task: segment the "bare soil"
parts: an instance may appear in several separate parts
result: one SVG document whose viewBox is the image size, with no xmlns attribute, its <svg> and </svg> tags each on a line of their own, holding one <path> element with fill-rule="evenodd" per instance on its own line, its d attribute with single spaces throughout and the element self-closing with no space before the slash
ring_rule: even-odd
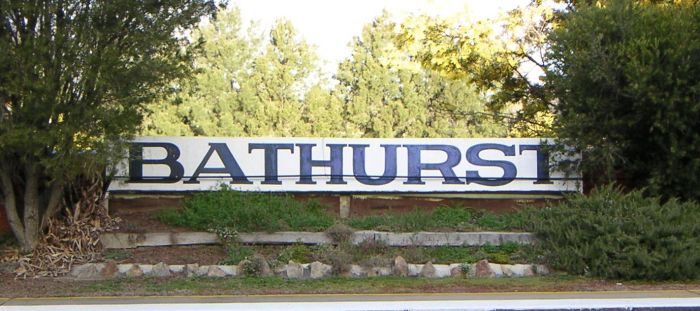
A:
<svg viewBox="0 0 700 311">
<path fill-rule="evenodd" d="M 199 245 L 195 246 L 174 246 L 152 247 L 141 247 L 133 249 L 117 250 L 107 250 L 103 253 L 106 260 L 113 260 L 119 263 L 129 263 L 156 264 L 162 262 L 172 265 L 197 263 L 201 265 L 205 265 L 218 264 L 226 255 L 223 247 L 216 245 Z"/>
</svg>

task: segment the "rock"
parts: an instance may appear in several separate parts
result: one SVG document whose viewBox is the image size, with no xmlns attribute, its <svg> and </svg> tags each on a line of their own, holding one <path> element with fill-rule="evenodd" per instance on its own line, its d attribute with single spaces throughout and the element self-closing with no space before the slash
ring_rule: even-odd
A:
<svg viewBox="0 0 700 311">
<path fill-rule="evenodd" d="M 89 263 L 73 267 L 70 273 L 70 276 L 79 279 L 96 279 L 101 278 L 100 272 L 98 269 L 96 264 Z"/>
<path fill-rule="evenodd" d="M 512 277 L 516 276 L 513 270 L 514 265 L 506 264 L 502 264 L 501 266 L 504 276 L 508 277 Z"/>
<path fill-rule="evenodd" d="M 286 266 L 286 277 L 290 279 L 302 279 L 304 276 L 304 269 L 302 265 L 291 260 L 290 260 Z"/>
<path fill-rule="evenodd" d="M 227 276 L 236 276 L 238 271 L 238 267 L 235 265 L 220 265 L 218 266 L 226 275 Z"/>
<path fill-rule="evenodd" d="M 153 265 L 149 265 L 145 264 L 141 265 L 141 263 L 139 266 L 142 271 L 144 275 L 150 275 L 152 273 Z"/>
<path fill-rule="evenodd" d="M 310 276 L 310 264 L 302 264 L 302 266 L 304 269 L 304 278 L 309 278 Z"/>
<path fill-rule="evenodd" d="M 515 265 L 501 265 L 502 267 L 503 273 L 505 276 L 512 277 L 520 277 L 533 276 L 534 274 L 533 267 L 530 265 L 517 264 Z"/>
<path fill-rule="evenodd" d="M 489 262 L 485 259 L 478 261 L 475 265 L 474 270 L 476 278 L 477 277 L 482 277 L 480 278 L 486 277 L 488 278 L 495 277 L 495 272 L 492 271 Z"/>
<path fill-rule="evenodd" d="M 123 276 L 127 274 L 127 273 L 133 266 L 133 264 L 118 264 L 117 267 L 119 275 Z"/>
<path fill-rule="evenodd" d="M 209 267 L 208 265 L 207 277 L 225 277 L 226 275 L 226 273 L 217 265 L 210 265 Z"/>
<path fill-rule="evenodd" d="M 258 276 L 265 277 L 273 276 L 274 274 L 267 261 L 264 256 L 259 254 L 255 254 L 250 260 L 245 259 L 240 262 L 238 266 L 238 275 L 254 276 Z"/>
<path fill-rule="evenodd" d="M 363 277 L 367 276 L 367 273 L 364 268 L 359 265 L 353 265 L 355 264 L 351 265 L 350 264 L 350 268 L 348 272 L 350 277 L 355 277 L 355 278 L 359 277 Z"/>
<path fill-rule="evenodd" d="M 142 269 L 141 269 L 139 265 L 132 265 L 132 266 L 125 274 L 126 276 L 131 278 L 136 277 L 140 277 L 144 275 L 144 273 Z"/>
<path fill-rule="evenodd" d="M 367 269 L 366 268 L 367 274 L 367 276 L 372 276 L 370 277 L 379 276 L 389 276 L 393 274 L 393 271 L 391 267 L 372 267 Z"/>
<path fill-rule="evenodd" d="M 460 278 L 465 276 L 463 266 L 462 264 L 452 264 L 448 267 L 450 267 L 450 276 L 453 277 Z"/>
<path fill-rule="evenodd" d="M 150 275 L 157 277 L 167 277 L 171 275 L 170 269 L 169 266 L 162 262 L 160 262 L 152 267 L 152 271 L 151 271 Z"/>
<path fill-rule="evenodd" d="M 196 263 L 194 264 L 186 264 L 185 267 L 185 271 L 184 271 L 188 277 L 191 277 L 197 275 L 199 269 L 199 265 Z"/>
<path fill-rule="evenodd" d="M 408 264 L 408 276 L 418 276 L 420 273 L 422 269 L 423 265 L 415 264 Z"/>
<path fill-rule="evenodd" d="M 405 259 L 401 256 L 397 256 L 394 260 L 393 271 L 394 275 L 399 276 L 408 276 L 409 272 L 408 265 Z"/>
<path fill-rule="evenodd" d="M 111 260 L 106 262 L 104 267 L 100 273 L 102 277 L 107 278 L 113 278 L 117 276 L 118 276 L 119 272 L 118 266 L 115 261 Z"/>
<path fill-rule="evenodd" d="M 274 274 L 268 263 L 266 258 L 263 256 L 259 254 L 255 254 L 253 257 L 253 262 L 256 265 L 258 269 L 257 274 L 258 276 L 267 277 L 273 276 Z"/>
<path fill-rule="evenodd" d="M 502 265 L 500 264 L 489 263 L 489 267 L 494 274 L 495 277 L 502 277 L 504 274 L 502 269 Z"/>
<path fill-rule="evenodd" d="M 515 266 L 522 266 L 523 268 L 523 272 L 522 276 L 527 277 L 534 276 L 535 274 L 534 266 L 529 264 L 525 264 L 521 265 L 519 264 Z"/>
<path fill-rule="evenodd" d="M 287 265 L 285 264 L 286 265 L 281 265 L 277 266 L 272 269 L 275 276 L 285 278 L 286 276 L 286 269 Z"/>
<path fill-rule="evenodd" d="M 438 265 L 433 265 L 433 266 L 435 270 L 435 277 L 440 278 L 442 278 L 451 276 L 451 270 L 450 265 L 442 264 L 436 264 Z"/>
<path fill-rule="evenodd" d="M 434 278 L 436 277 L 436 270 L 431 261 L 430 261 L 426 263 L 421 270 L 420 275 L 421 277 Z"/>
<path fill-rule="evenodd" d="M 195 273 L 196 276 L 206 276 L 209 270 L 209 266 L 199 266 L 197 269 L 197 271 Z"/>
<path fill-rule="evenodd" d="M 169 265 L 170 272 L 173 273 L 183 273 L 185 270 L 185 265 Z"/>
<path fill-rule="evenodd" d="M 543 265 L 535 265 L 534 268 L 534 273 L 536 273 L 538 275 L 549 275 L 551 272 L 549 268 L 547 266 Z"/>
<path fill-rule="evenodd" d="M 330 276 L 332 272 L 332 266 L 316 261 L 310 264 L 310 278 L 313 279 L 317 279 L 325 277 Z"/>
</svg>

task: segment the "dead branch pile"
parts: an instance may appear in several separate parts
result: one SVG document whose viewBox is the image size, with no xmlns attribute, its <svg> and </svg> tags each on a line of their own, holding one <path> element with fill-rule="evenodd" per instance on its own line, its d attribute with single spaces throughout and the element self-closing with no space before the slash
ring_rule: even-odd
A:
<svg viewBox="0 0 700 311">
<path fill-rule="evenodd" d="M 47 276 L 57 276 L 67 274 L 74 265 L 95 261 L 101 259 L 101 254 L 103 249 L 99 239 L 100 233 L 116 229 L 120 219 L 109 217 L 108 212 L 101 178 L 94 178 L 72 189 L 73 197 L 66 198 L 63 203 L 64 207 L 63 214 L 50 221 L 47 233 L 33 252 L 19 259 L 19 266 L 16 271 L 16 276 L 21 278 Z"/>
</svg>

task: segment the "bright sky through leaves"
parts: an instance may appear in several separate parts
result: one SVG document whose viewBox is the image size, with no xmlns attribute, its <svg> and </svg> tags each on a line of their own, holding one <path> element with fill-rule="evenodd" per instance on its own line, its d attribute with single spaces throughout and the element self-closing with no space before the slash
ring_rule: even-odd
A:
<svg viewBox="0 0 700 311">
<path fill-rule="evenodd" d="M 311 44 L 315 45 L 320 56 L 325 62 L 324 67 L 328 73 L 336 69 L 337 62 L 350 55 L 348 44 L 354 36 L 358 36 L 361 32 L 363 25 L 370 22 L 385 9 L 393 16 L 400 18 L 409 14 L 418 14 L 425 13 L 435 16 L 448 16 L 465 11 L 475 20 L 490 18 L 514 8 L 528 4 L 529 0 L 356 0 L 352 1 L 302 0 L 291 1 L 287 0 L 240 0 L 229 3 L 240 8 L 242 17 L 248 21 L 257 21 L 261 22 L 259 29 L 269 29 L 274 21 L 279 18 L 285 18 L 291 21 L 305 39 Z"/>
</svg>

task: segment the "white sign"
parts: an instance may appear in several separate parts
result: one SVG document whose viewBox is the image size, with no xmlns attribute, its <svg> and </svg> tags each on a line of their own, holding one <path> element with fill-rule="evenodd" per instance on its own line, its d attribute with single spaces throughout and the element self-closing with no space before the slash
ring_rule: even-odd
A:
<svg viewBox="0 0 700 311">
<path fill-rule="evenodd" d="M 551 157 L 543 146 L 552 141 L 543 139 L 382 139 L 300 138 L 225 138 L 203 137 L 139 137 L 131 143 L 129 154 L 117 171 L 117 178 L 110 186 L 110 191 L 196 191 L 216 189 L 224 182 L 234 189 L 246 191 L 321 192 L 427 192 L 450 193 L 481 192 L 561 192 L 580 191 L 579 176 L 566 176 L 563 172 L 550 171 Z"/>
</svg>

